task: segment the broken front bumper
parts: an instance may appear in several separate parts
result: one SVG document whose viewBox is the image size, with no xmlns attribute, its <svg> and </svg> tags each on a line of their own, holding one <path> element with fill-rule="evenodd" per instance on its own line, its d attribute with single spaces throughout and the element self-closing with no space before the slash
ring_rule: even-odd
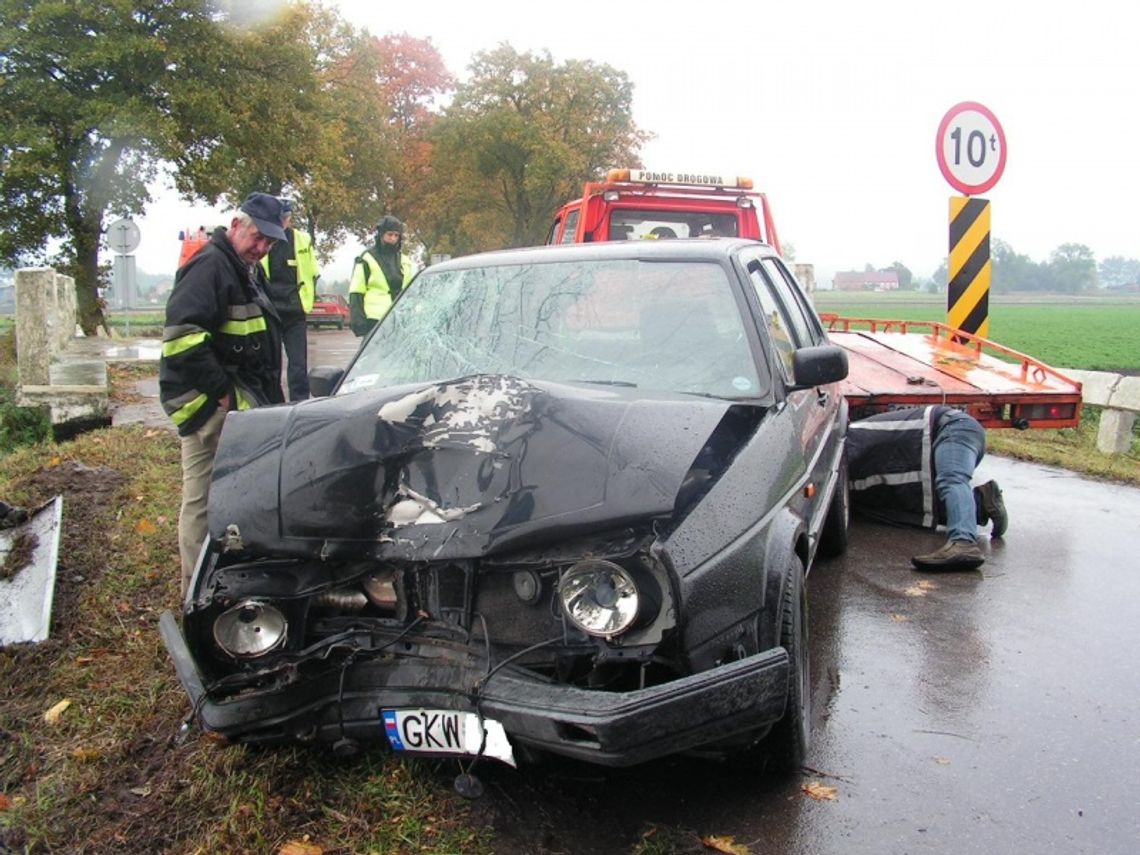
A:
<svg viewBox="0 0 1140 855">
<path fill-rule="evenodd" d="M 609 766 L 627 766 L 708 744 L 770 725 L 783 716 L 790 668 L 785 648 L 777 648 L 674 681 L 629 692 L 607 692 L 545 682 L 523 669 L 506 666 L 487 679 L 487 664 L 468 655 L 394 656 L 360 661 L 281 688 L 217 700 L 210 699 L 200 671 L 171 612 L 160 617 L 161 636 L 204 728 L 246 742 L 377 740 L 385 738 L 381 709 L 444 709 L 478 713 L 501 723 L 511 741 L 548 752 Z"/>
</svg>

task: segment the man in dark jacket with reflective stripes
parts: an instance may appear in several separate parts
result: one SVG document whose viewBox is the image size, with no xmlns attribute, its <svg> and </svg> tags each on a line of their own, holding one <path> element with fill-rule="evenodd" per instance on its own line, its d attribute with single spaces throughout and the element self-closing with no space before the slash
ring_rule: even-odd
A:
<svg viewBox="0 0 1140 855">
<path fill-rule="evenodd" d="M 1008 520 L 1000 487 L 993 481 L 971 489 L 972 474 L 985 453 L 985 432 L 980 423 L 967 413 L 943 405 L 894 410 L 849 423 L 847 449 L 852 506 L 859 512 L 882 521 L 932 528 L 944 522 L 948 541 L 933 553 L 911 558 L 919 569 L 975 569 L 985 561 L 976 537 L 977 525 L 993 521 L 993 537 L 1000 537 L 1007 528 Z"/>
<path fill-rule="evenodd" d="M 229 229 L 219 228 L 206 245 L 177 272 L 173 290 L 167 303 L 160 368 L 160 400 L 177 427 L 182 443 L 183 496 L 179 522 L 182 589 L 185 593 L 207 531 L 206 510 L 213 460 L 226 412 L 282 402 L 280 331 L 275 311 L 264 290 L 259 262 L 275 241 L 284 238 L 280 200 L 267 194 L 251 193 L 235 214 Z"/>
</svg>

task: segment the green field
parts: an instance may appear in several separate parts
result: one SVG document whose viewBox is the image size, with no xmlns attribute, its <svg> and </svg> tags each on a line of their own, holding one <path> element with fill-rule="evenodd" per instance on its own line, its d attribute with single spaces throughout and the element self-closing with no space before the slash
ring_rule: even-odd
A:
<svg viewBox="0 0 1140 855">
<path fill-rule="evenodd" d="M 991 300 L 989 338 L 998 343 L 1027 354 L 1055 367 L 1122 372 L 1140 371 L 1140 299 L 1132 298 L 1082 298 L 1046 297 L 1030 301 L 1025 299 Z M 815 292 L 815 305 L 819 312 L 832 312 L 852 317 L 946 321 L 945 295 L 920 295 L 911 293 L 858 295 L 849 293 Z"/>
<path fill-rule="evenodd" d="M 990 339 L 1002 345 L 1027 354 L 1055 367 L 1134 373 L 1140 370 L 1140 297 L 1066 297 L 1059 294 L 1033 298 L 998 298 L 990 303 Z M 909 292 L 854 294 L 847 292 L 820 291 L 813 296 L 819 312 L 832 312 L 852 317 L 946 321 L 945 296 Z M 157 335 L 161 334 L 162 314 L 160 310 L 110 313 L 108 322 L 118 333 L 126 336 Z M 0 318 L 0 331 L 10 324 L 10 318 Z"/>
</svg>

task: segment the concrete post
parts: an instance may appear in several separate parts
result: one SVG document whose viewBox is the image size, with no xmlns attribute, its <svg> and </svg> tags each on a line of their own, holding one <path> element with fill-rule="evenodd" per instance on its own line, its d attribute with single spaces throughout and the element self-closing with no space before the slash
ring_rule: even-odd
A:
<svg viewBox="0 0 1140 855">
<path fill-rule="evenodd" d="M 1128 376 L 1120 378 L 1113 386 L 1107 402 L 1106 409 L 1102 412 L 1097 442 L 1099 451 L 1109 454 L 1127 453 L 1131 448 L 1133 429 L 1136 419 L 1136 415 L 1140 410 L 1140 377 Z"/>
<path fill-rule="evenodd" d="M 813 301 L 816 288 L 816 283 L 813 264 L 799 263 L 794 263 L 794 274 L 799 283 L 809 298 Z"/>
<path fill-rule="evenodd" d="M 15 275 L 16 309 L 16 331 L 18 378 L 20 385 L 47 385 L 50 381 L 49 368 L 55 351 L 56 331 L 52 322 L 57 313 L 56 306 L 58 299 L 55 282 L 56 272 L 50 268 L 18 269 Z"/>
<path fill-rule="evenodd" d="M 51 268 L 26 268 L 17 270 L 15 277 L 16 305 L 16 329 L 18 372 L 18 381 L 21 386 L 50 385 L 50 366 L 54 357 L 66 347 L 74 336 L 77 303 L 73 278 L 57 273 Z"/>
<path fill-rule="evenodd" d="M 1136 420 L 1136 414 L 1124 410 L 1104 409 L 1101 413 L 1097 439 L 1097 446 L 1099 451 L 1106 454 L 1123 454 L 1128 452 L 1131 448 L 1133 427 Z"/>
<path fill-rule="evenodd" d="M 56 306 L 55 343 L 58 352 L 66 348 L 74 337 L 78 317 L 77 313 L 78 309 L 74 278 L 56 273 L 55 278 Z"/>
</svg>

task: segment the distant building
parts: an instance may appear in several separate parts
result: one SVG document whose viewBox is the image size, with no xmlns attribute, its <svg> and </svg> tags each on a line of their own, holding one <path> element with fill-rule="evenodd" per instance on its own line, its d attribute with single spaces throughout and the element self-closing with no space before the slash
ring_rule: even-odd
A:
<svg viewBox="0 0 1140 855">
<path fill-rule="evenodd" d="M 833 281 L 833 289 L 843 291 L 890 291 L 900 289 L 897 271 L 892 270 L 888 271 L 842 271 L 835 274 Z"/>
</svg>

